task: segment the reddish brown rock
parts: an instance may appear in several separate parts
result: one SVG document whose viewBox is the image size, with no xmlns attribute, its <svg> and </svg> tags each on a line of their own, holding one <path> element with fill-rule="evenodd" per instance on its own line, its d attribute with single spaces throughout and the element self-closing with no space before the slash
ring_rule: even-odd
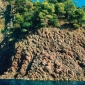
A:
<svg viewBox="0 0 85 85">
<path fill-rule="evenodd" d="M 31 57 L 29 56 L 27 56 L 25 57 L 28 62 L 32 61 L 31 60 Z"/>
<path fill-rule="evenodd" d="M 54 63 L 56 68 L 61 68 L 62 64 L 62 62 L 56 59 Z"/>
<path fill-rule="evenodd" d="M 26 39 L 24 39 L 24 38 L 19 41 L 15 42 L 14 50 L 15 48 L 14 55 L 13 53 L 11 57 L 10 55 L 11 60 L 8 60 L 7 62 L 9 61 L 9 65 L 11 65 L 6 67 L 5 66 L 5 71 L 6 71 L 7 68 L 7 72 L 2 72 L 5 74 L 3 74 L 4 78 L 6 78 L 10 77 L 14 78 L 14 76 L 17 78 L 23 78 L 38 79 L 46 80 L 50 79 L 61 80 L 70 80 L 68 79 L 76 80 L 80 80 L 85 78 L 85 58 L 85 34 L 83 30 L 83 32 L 78 30 L 73 31 L 69 31 L 65 29 L 59 30 L 61 29 L 51 28 L 44 28 L 46 29 L 41 29 L 34 33 L 35 34 L 31 33 L 26 35 Z M 1 59 L 1 62 L 5 60 L 3 56 L 3 59 Z M 1 69 L 4 68 L 4 67 L 1 67 Z M 4 46 L 3 44 L 2 49 Z M 11 74 L 11 76 L 8 75 Z M 10 51 L 9 52 L 11 55 Z M 64 21 L 63 23 L 65 23 Z M 1 58 L 1 54 L 0 56 Z"/>
</svg>

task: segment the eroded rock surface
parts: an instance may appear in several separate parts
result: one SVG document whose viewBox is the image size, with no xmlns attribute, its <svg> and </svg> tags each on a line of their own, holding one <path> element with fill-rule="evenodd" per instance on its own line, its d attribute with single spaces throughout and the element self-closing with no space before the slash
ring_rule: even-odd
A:
<svg viewBox="0 0 85 85">
<path fill-rule="evenodd" d="M 33 34 L 27 35 L 25 39 L 22 39 L 22 40 L 15 43 L 15 48 L 16 50 L 14 56 L 13 54 L 10 60 L 10 66 L 7 70 L 7 71 L 2 74 L 0 78 L 26 78 L 30 79 L 47 80 L 67 80 L 85 80 L 85 32 L 81 30 L 71 31 L 66 30 L 62 30 L 55 28 L 44 28 L 39 30 Z"/>
</svg>

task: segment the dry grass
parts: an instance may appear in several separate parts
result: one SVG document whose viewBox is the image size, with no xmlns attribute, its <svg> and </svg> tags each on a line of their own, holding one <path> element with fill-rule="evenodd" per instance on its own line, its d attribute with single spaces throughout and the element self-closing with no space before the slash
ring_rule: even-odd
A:
<svg viewBox="0 0 85 85">
<path fill-rule="evenodd" d="M 0 8 L 4 10 L 5 10 L 8 3 L 7 1 L 1 0 L 0 1 Z M 0 27 L 0 31 L 4 29 L 5 27 L 4 23 L 5 21 L 4 17 L 3 19 L 2 17 L 1 19 L 2 15 L 0 15 Z"/>
<path fill-rule="evenodd" d="M 0 19 L 0 31 L 4 29 L 5 27 L 5 23 L 4 25 L 5 19 Z"/>
</svg>

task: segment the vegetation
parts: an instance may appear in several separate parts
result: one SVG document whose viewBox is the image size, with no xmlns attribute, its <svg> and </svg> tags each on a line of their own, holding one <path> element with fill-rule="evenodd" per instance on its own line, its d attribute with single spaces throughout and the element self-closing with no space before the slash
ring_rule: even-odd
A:
<svg viewBox="0 0 85 85">
<path fill-rule="evenodd" d="M 83 27 L 82 26 L 84 23 L 85 25 L 85 7 L 80 8 L 76 7 L 76 5 L 71 1 L 73 0 L 44 0 L 44 2 L 39 2 L 39 0 L 36 0 L 36 2 L 32 2 L 32 0 L 5 0 L 9 2 L 9 6 L 10 10 L 9 11 L 11 12 L 8 12 L 10 16 L 10 20 L 11 18 L 13 22 L 13 25 L 12 30 L 14 30 L 18 29 L 23 32 L 29 31 L 30 29 L 33 30 L 40 29 L 38 28 L 45 27 L 56 27 L 60 26 L 58 24 L 59 19 L 66 19 L 69 23 L 70 24 L 75 28 Z"/>
</svg>

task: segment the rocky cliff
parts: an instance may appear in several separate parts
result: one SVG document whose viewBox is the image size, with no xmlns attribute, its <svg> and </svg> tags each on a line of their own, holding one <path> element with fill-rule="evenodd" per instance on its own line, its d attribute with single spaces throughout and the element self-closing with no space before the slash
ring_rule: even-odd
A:
<svg viewBox="0 0 85 85">
<path fill-rule="evenodd" d="M 4 43 L 4 39 L 0 44 L 1 48 L 0 49 L 0 74 L 1 72 L 0 78 L 14 78 L 18 79 L 22 78 L 26 79 L 49 80 L 85 80 L 85 31 L 80 29 L 71 31 L 66 29 L 63 29 L 61 30 L 57 28 L 44 28 L 39 30 L 34 33 L 30 33 L 26 34 L 24 38 L 20 38 L 20 39 L 13 43 L 11 38 L 9 41 L 9 42 Z"/>
</svg>

